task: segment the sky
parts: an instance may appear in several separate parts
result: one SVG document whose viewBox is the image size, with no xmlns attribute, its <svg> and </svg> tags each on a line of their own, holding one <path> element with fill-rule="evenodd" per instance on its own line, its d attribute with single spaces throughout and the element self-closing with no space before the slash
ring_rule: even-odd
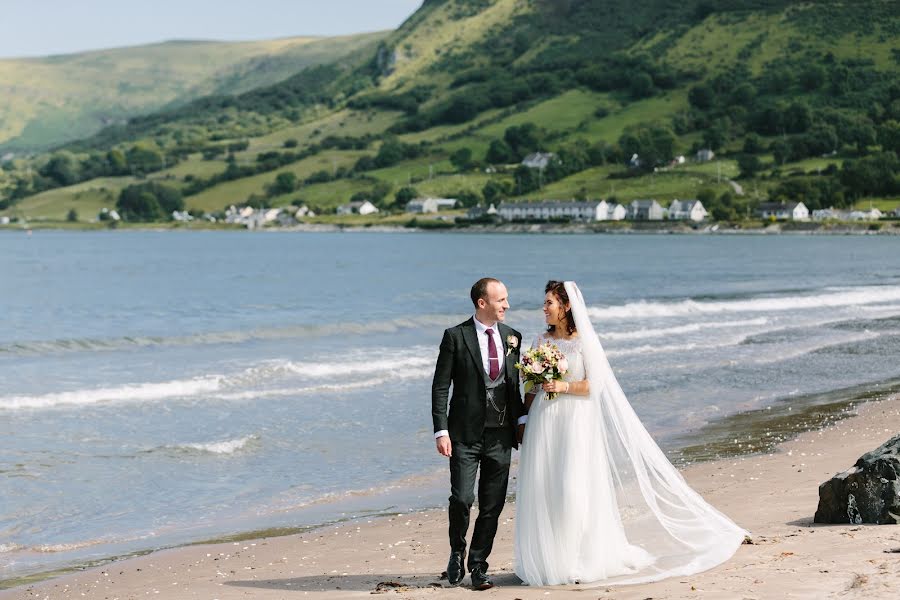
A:
<svg viewBox="0 0 900 600">
<path fill-rule="evenodd" d="M 7 58 L 64 54 L 87 50 L 146 44 L 174 39 L 238 41 L 312 35 L 327 36 L 392 29 L 397 27 L 422 4 L 422 0 L 0 0 L 0 57 Z"/>
</svg>

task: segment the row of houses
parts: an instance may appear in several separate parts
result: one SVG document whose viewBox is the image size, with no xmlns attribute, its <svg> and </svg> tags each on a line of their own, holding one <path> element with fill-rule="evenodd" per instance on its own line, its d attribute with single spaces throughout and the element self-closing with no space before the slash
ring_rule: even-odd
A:
<svg viewBox="0 0 900 600">
<path fill-rule="evenodd" d="M 882 211 L 877 208 L 871 208 L 868 210 L 840 210 L 831 208 L 812 211 L 812 219 L 818 221 L 830 220 L 847 221 L 871 221 L 880 219 L 886 216 Z M 889 214 L 894 217 L 900 217 L 900 208 L 897 208 Z"/>
<path fill-rule="evenodd" d="M 707 211 L 699 200 L 674 200 L 667 209 L 654 200 L 636 200 L 626 205 L 601 201 L 557 201 L 501 203 L 497 209 L 492 206 L 487 209 L 477 207 L 469 211 L 469 218 L 478 218 L 487 215 L 495 215 L 507 221 L 565 219 L 581 221 L 614 221 L 627 220 L 644 221 L 661 220 L 667 217 L 673 220 L 703 221 L 707 216 Z"/>
<path fill-rule="evenodd" d="M 779 203 L 772 202 L 760 204 L 756 211 L 757 216 L 764 219 L 789 220 L 795 220 L 799 221 L 811 219 L 817 221 L 831 220 L 846 221 L 875 221 L 887 216 L 880 210 L 874 207 L 867 210 L 841 210 L 833 208 L 819 209 L 811 211 L 801 202 Z M 889 214 L 894 217 L 900 217 L 900 207 Z"/>
<path fill-rule="evenodd" d="M 457 207 L 458 202 L 456 199 L 438 198 L 421 198 L 409 201 L 405 207 L 405 212 L 416 214 L 437 213 L 442 210 L 451 210 Z M 368 200 L 364 201 L 355 201 L 342 205 L 337 208 L 337 214 L 344 215 L 354 214 L 365 215 L 376 214 L 380 210 Z"/>
</svg>

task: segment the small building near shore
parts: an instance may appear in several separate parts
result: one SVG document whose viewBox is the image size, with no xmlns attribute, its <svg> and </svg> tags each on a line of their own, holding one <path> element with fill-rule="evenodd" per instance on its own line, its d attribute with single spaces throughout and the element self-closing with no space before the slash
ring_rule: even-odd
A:
<svg viewBox="0 0 900 600">
<path fill-rule="evenodd" d="M 352 214 L 367 215 L 378 213 L 380 210 L 376 207 L 370 201 L 366 200 L 364 201 L 355 201 L 342 205 L 337 208 L 337 214 L 342 215 L 348 215 Z"/>
<path fill-rule="evenodd" d="M 608 204 L 606 220 L 614 221 L 618 221 L 625 220 L 628 212 L 625 206 L 617 203 L 611 203 L 613 204 Z"/>
<path fill-rule="evenodd" d="M 422 199 L 415 199 L 408 202 L 405 209 L 408 213 L 436 213 L 443 209 L 451 210 L 457 207 L 457 199 L 437 198 L 424 198 Z"/>
<path fill-rule="evenodd" d="M 813 221 L 835 220 L 847 220 L 848 214 L 846 211 L 842 211 L 829 207 L 831 208 L 812 210 L 811 217 Z"/>
<path fill-rule="evenodd" d="M 635 200 L 629 206 L 627 218 L 631 220 L 641 221 L 646 220 L 662 220 L 664 216 L 664 208 L 655 200 Z"/>
<path fill-rule="evenodd" d="M 708 215 L 706 210 L 701 201 L 696 199 L 692 200 L 679 200 L 675 199 L 671 203 L 668 209 L 668 218 L 671 220 L 688 220 L 696 222 L 703 221 Z"/>
<path fill-rule="evenodd" d="M 471 207 L 467 212 L 467 218 L 471 219 L 475 219 L 495 216 L 499 213 L 492 202 L 487 209 L 481 205 Z"/>
<path fill-rule="evenodd" d="M 865 221 L 878 220 L 884 216 L 880 210 L 876 208 L 871 208 L 865 211 L 861 210 L 855 210 L 850 212 L 848 216 L 849 220 L 856 220 Z"/>
<path fill-rule="evenodd" d="M 608 204 L 604 201 L 548 201 L 534 202 L 523 201 L 519 202 L 502 202 L 498 209 L 499 215 L 505 220 L 512 221 L 530 219 L 540 220 L 561 219 L 566 219 L 586 221 L 601 221 L 606 219 L 608 214 Z"/>
<path fill-rule="evenodd" d="M 801 202 L 791 202 L 787 203 L 781 202 L 766 202 L 759 205 L 754 214 L 763 219 L 790 220 L 808 220 L 810 216 L 808 208 Z"/>
</svg>

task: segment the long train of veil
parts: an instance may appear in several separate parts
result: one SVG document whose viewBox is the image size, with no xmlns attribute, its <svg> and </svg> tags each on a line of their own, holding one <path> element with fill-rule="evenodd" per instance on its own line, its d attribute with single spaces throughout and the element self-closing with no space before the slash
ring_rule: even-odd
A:
<svg viewBox="0 0 900 600">
<path fill-rule="evenodd" d="M 614 374 L 598 337 L 590 321 L 581 292 L 575 282 L 567 281 L 564 285 L 570 301 L 572 313 L 582 343 L 585 368 L 590 387 L 590 400 L 598 404 L 601 423 L 596 433 L 603 438 L 601 448 L 605 448 L 606 459 L 596 464 L 606 465 L 621 528 L 628 546 L 638 548 L 649 560 L 641 560 L 632 572 L 607 580 L 603 583 L 637 583 L 696 573 L 713 567 L 729 559 L 741 544 L 748 533 L 710 505 L 690 487 L 648 433 L 628 401 Z"/>
</svg>

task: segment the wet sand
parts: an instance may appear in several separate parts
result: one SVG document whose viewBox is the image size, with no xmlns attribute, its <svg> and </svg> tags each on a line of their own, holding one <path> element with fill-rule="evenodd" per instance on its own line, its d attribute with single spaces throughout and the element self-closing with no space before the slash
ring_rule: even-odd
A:
<svg viewBox="0 0 900 600">
<path fill-rule="evenodd" d="M 460 598 L 478 596 L 507 600 L 558 597 L 636 600 L 667 598 L 777 599 L 784 598 L 900 598 L 900 530 L 897 526 L 813 525 L 818 485 L 900 431 L 900 397 L 862 405 L 854 415 L 780 444 L 767 454 L 746 455 L 688 466 L 683 472 L 688 481 L 714 505 L 752 533 L 752 544 L 744 544 L 730 561 L 704 573 L 643 585 L 615 587 L 567 586 L 540 588 L 523 587 L 512 571 L 512 540 L 515 505 L 506 505 L 490 565 L 497 588 L 477 593 L 467 587 L 449 588 L 439 577 L 447 561 L 446 518 L 443 511 L 416 512 L 351 522 L 294 535 L 171 549 L 0 592 L 0 599 L 135 599 L 139 598 L 216 599 L 362 598 L 377 594 L 403 598 Z"/>
</svg>

